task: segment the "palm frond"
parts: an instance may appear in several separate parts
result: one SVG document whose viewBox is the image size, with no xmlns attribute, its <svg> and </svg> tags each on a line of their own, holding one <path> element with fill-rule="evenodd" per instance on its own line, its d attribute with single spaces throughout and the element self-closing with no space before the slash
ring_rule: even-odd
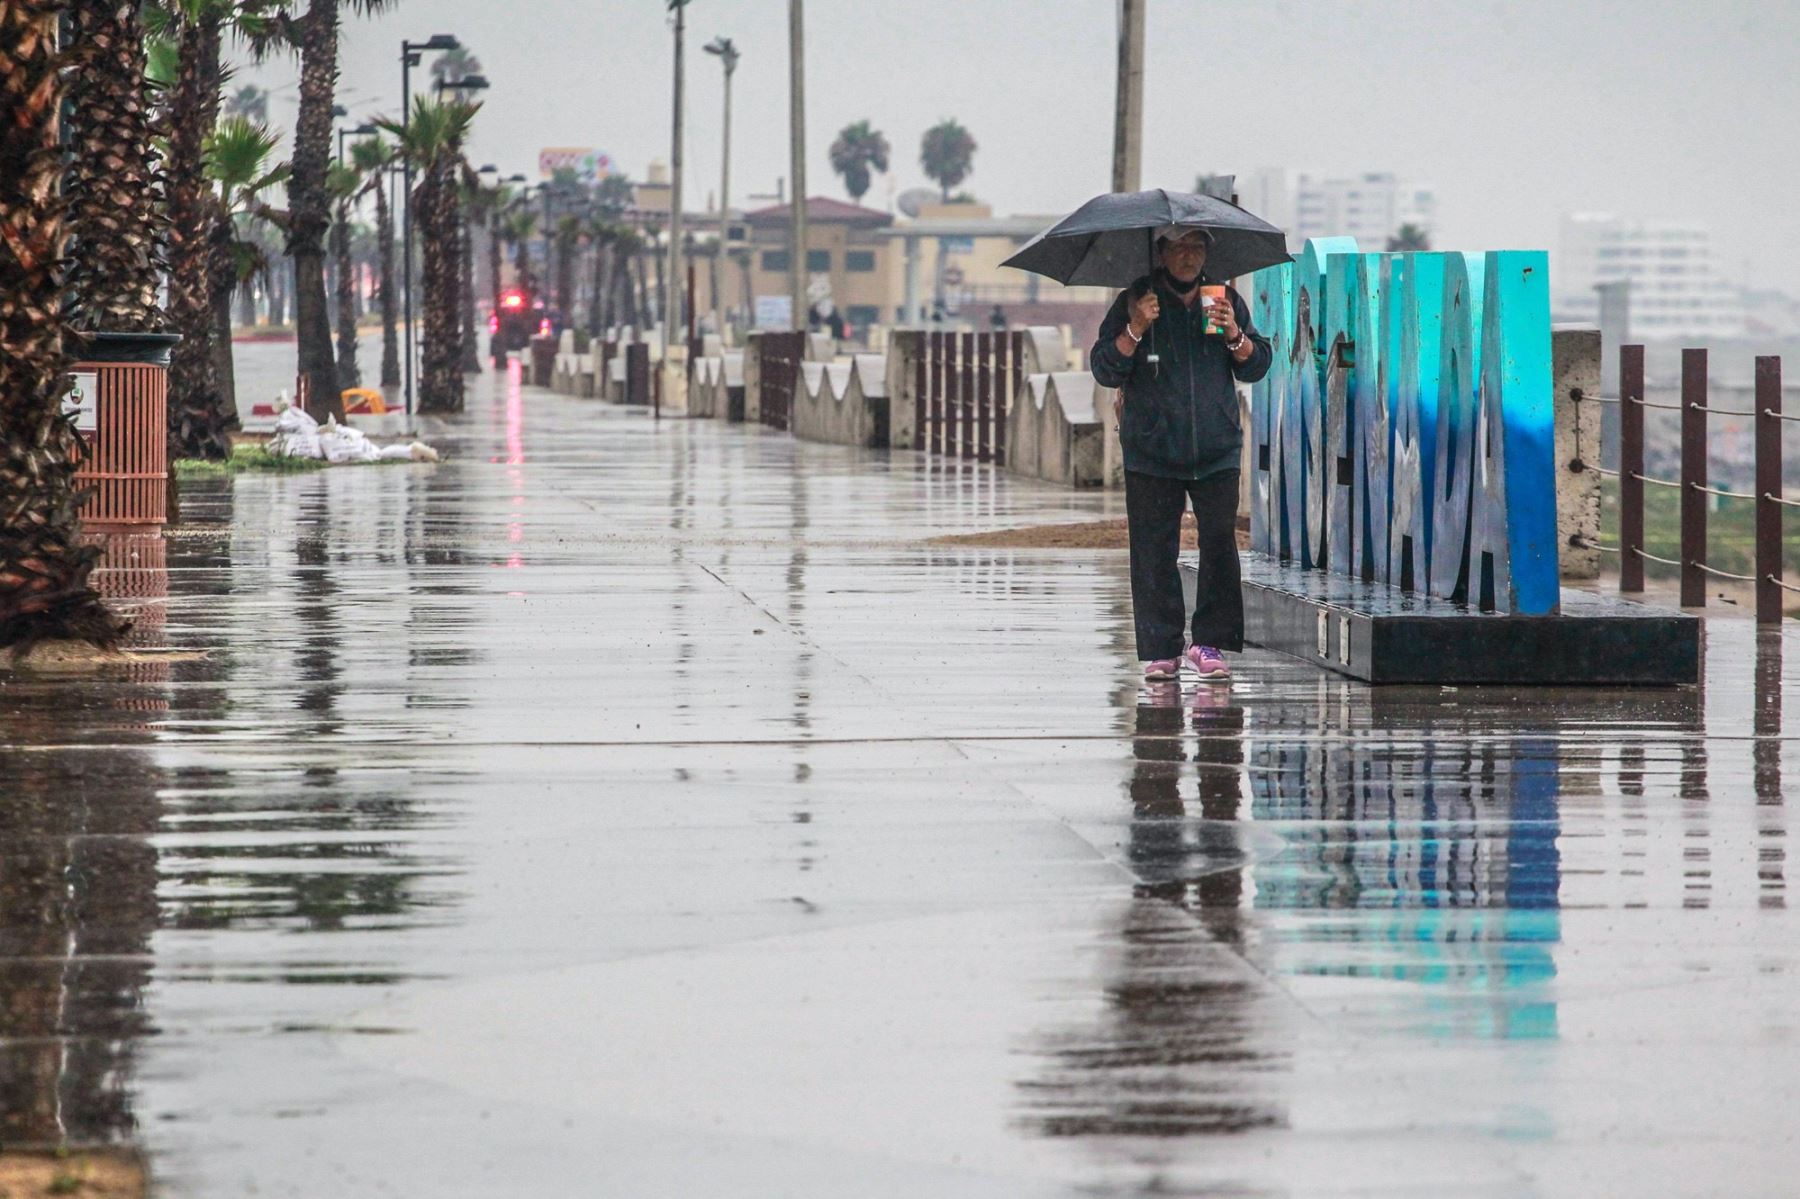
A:
<svg viewBox="0 0 1800 1199">
<path fill-rule="evenodd" d="M 254 191 L 269 185 L 271 172 L 268 161 L 278 145 L 278 137 L 265 126 L 240 116 L 229 116 L 221 119 L 206 141 L 206 173 L 229 194 Z"/>
</svg>

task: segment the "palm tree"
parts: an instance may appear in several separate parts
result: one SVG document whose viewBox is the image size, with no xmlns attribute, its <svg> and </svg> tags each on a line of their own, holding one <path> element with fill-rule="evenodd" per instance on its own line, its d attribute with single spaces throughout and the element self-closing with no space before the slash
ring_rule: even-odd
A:
<svg viewBox="0 0 1800 1199">
<path fill-rule="evenodd" d="M 473 253 L 473 227 L 480 225 L 486 238 L 495 313 L 499 312 L 498 295 L 500 284 L 500 249 L 494 226 L 497 213 L 511 197 L 502 184 L 484 185 L 477 174 L 465 168 L 463 204 L 464 208 L 461 224 L 462 245 L 462 367 L 465 373 L 478 373 L 481 368 L 475 316 Z"/>
<path fill-rule="evenodd" d="M 223 74 L 221 52 L 224 29 L 242 13 L 230 0 L 173 0 L 163 12 L 175 47 L 175 70 L 167 95 L 166 191 L 169 219 L 167 303 L 170 325 L 183 338 L 172 350 L 169 370 L 168 413 L 171 458 L 223 459 L 229 455 L 228 434 L 235 412 L 228 412 L 220 385 L 214 344 L 215 312 L 212 291 L 219 210 L 206 165 L 207 145 L 218 121 Z"/>
<path fill-rule="evenodd" d="M 378 287 L 383 329 L 383 347 L 380 383 L 383 387 L 398 386 L 400 382 L 397 291 L 394 286 L 395 270 L 394 232 L 386 184 L 394 152 L 391 144 L 379 136 L 357 141 L 351 149 L 351 164 L 364 180 L 363 191 L 375 196 L 378 251 Z"/>
<path fill-rule="evenodd" d="M 1405 223 L 1400 226 L 1394 235 L 1387 240 L 1387 252 L 1421 252 L 1430 250 L 1430 234 L 1422 227 L 1413 223 Z"/>
<path fill-rule="evenodd" d="M 255 231 L 268 219 L 261 194 L 286 178 L 287 164 L 271 162 L 279 140 L 265 126 L 235 115 L 221 119 L 205 143 L 206 175 L 216 185 L 215 216 L 209 231 L 208 284 L 213 319 L 210 336 L 217 387 L 227 430 L 239 427 L 236 408 L 234 368 L 231 350 L 231 301 L 241 284 L 267 272 L 268 260 Z"/>
<path fill-rule="evenodd" d="M 520 288 L 529 294 L 536 295 L 536 289 L 530 268 L 530 242 L 536 232 L 537 212 L 520 202 L 505 213 L 501 226 L 502 239 L 513 248 L 515 272 Z"/>
<path fill-rule="evenodd" d="M 419 411 L 430 413 L 461 412 L 463 405 L 463 375 L 461 370 L 458 301 L 460 291 L 459 180 L 464 165 L 461 148 L 479 104 L 454 99 L 434 101 L 418 96 L 407 127 L 389 119 L 376 122 L 398 141 L 399 152 L 412 162 L 419 179 L 413 198 L 423 249 L 422 293 L 423 321 Z"/>
<path fill-rule="evenodd" d="M 277 18 L 281 34 L 300 51 L 299 108 L 293 145 L 288 251 L 295 264 L 296 320 L 299 372 L 305 377 L 315 415 L 343 417 L 333 354 L 324 275 L 324 240 L 330 224 L 331 194 L 328 181 L 341 7 L 347 4 L 352 12 L 368 16 L 389 7 L 389 0 L 310 0 L 305 16 L 296 18 L 283 13 Z"/>
<path fill-rule="evenodd" d="M 951 190 L 967 178 L 972 169 L 972 157 L 978 147 L 969 132 L 954 119 L 948 117 L 926 131 L 921 142 L 921 164 L 927 176 L 940 186 L 944 202 L 949 203 Z"/>
<path fill-rule="evenodd" d="M 128 627 L 108 610 L 88 582 L 100 549 L 80 544 L 75 468 L 79 434 L 60 406 L 68 387 L 62 269 L 64 231 L 59 185 L 64 165 L 56 121 L 65 97 L 63 64 L 55 45 L 56 23 L 65 6 L 60 0 L 9 0 L 0 10 L 0 113 L 0 221 L 5 222 L 0 259 L 0 645 L 20 650 L 45 639 L 73 639 L 111 646 Z"/>
<path fill-rule="evenodd" d="M 575 281 L 575 259 L 584 224 L 582 214 L 567 211 L 558 218 L 555 229 L 556 264 L 555 269 L 556 299 L 558 309 L 565 323 L 572 321 Z"/>
<path fill-rule="evenodd" d="M 884 135 L 872 128 L 867 119 L 843 127 L 830 149 L 830 161 L 833 168 L 843 178 L 846 190 L 853 201 L 859 202 L 871 185 L 871 169 L 885 173 L 889 166 L 890 145 Z"/>
<path fill-rule="evenodd" d="M 478 58 L 465 47 L 459 46 L 454 49 L 440 53 L 433 61 L 430 73 L 435 86 L 440 89 L 459 83 L 466 77 L 481 74 L 484 69 Z"/>
<path fill-rule="evenodd" d="M 351 165 L 335 162 L 328 168 L 327 186 L 334 203 L 332 247 L 335 262 L 337 321 L 337 380 L 340 390 L 360 386 L 361 378 L 357 361 L 356 276 L 350 252 L 352 204 L 362 186 L 362 178 Z"/>
<path fill-rule="evenodd" d="M 251 83 L 235 89 L 223 102 L 224 115 L 242 117 L 256 124 L 267 125 L 269 121 L 269 106 L 270 92 Z"/>
<path fill-rule="evenodd" d="M 81 329 L 140 332 L 162 329 L 167 320 L 156 299 L 167 219 L 163 209 L 154 124 L 146 92 L 146 36 L 137 5 L 129 0 L 76 0 L 68 6 L 69 39 L 76 61 L 69 75 L 68 140 L 71 158 L 64 186 L 69 201 L 68 224 L 71 252 L 67 281 L 76 323 Z"/>
</svg>

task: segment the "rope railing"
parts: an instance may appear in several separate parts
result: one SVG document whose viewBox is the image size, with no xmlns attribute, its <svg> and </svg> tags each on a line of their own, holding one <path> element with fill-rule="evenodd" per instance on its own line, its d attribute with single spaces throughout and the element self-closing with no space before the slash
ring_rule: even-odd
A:
<svg viewBox="0 0 1800 1199">
<path fill-rule="evenodd" d="M 1724 571 L 1702 562 L 1695 562 L 1690 564 L 1695 568 L 1709 575 L 1722 578 L 1753 583 L 1757 581 L 1756 576 L 1752 574 L 1738 574 Z"/>
<path fill-rule="evenodd" d="M 1604 544 L 1596 540 L 1578 535 L 1571 539 L 1571 544 L 1578 548 L 1589 549 L 1605 553 L 1620 554 L 1623 547 Z"/>
<path fill-rule="evenodd" d="M 1689 486 L 1704 493 L 1724 498 L 1747 500 L 1754 500 L 1758 497 L 1753 493 L 1736 492 L 1695 483 L 1690 483 Z"/>
<path fill-rule="evenodd" d="M 1644 348 L 1633 344 L 1619 349 L 1620 458 L 1616 472 L 1575 460 L 1571 470 L 1591 470 L 1618 480 L 1620 591 L 1641 593 L 1645 585 L 1644 563 L 1652 562 L 1679 570 L 1682 607 L 1705 607 L 1708 578 L 1751 584 L 1755 588 L 1758 623 L 1775 623 L 1783 619 L 1781 592 L 1800 590 L 1783 582 L 1783 508 L 1800 507 L 1800 501 L 1782 495 L 1782 422 L 1800 421 L 1800 415 L 1783 414 L 1779 357 L 1763 356 L 1756 358 L 1753 403 L 1748 409 L 1709 404 L 1708 354 L 1704 348 L 1682 350 L 1679 403 L 1652 401 L 1645 397 Z M 1716 508 L 1703 496 L 1754 504 L 1754 561 L 1749 573 L 1729 571 L 1708 563 L 1708 513 Z M 1709 481 L 1708 424 L 1712 416 L 1754 420 L 1754 484 L 1741 490 Z M 1645 474 L 1646 409 L 1677 412 L 1680 416 L 1680 471 L 1675 480 Z M 1679 505 L 1679 551 L 1670 558 L 1645 549 L 1645 484 L 1675 490 Z M 1570 543 L 1599 552 L 1610 548 L 1586 536 Z M 1572 388 L 1569 395 L 1575 403 L 1600 398 Z"/>
</svg>

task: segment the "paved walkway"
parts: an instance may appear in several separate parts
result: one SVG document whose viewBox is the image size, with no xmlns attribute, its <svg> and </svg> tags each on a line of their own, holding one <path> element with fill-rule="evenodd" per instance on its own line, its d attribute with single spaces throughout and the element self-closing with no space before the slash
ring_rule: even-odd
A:
<svg viewBox="0 0 1800 1199">
<path fill-rule="evenodd" d="M 1139 686 L 1122 554 L 933 548 L 931 535 L 1116 513 L 1117 500 L 715 424 L 667 420 L 482 379 L 465 419 L 427 431 L 449 462 L 241 479 L 192 490 L 166 569 L 119 573 L 110 584 L 154 592 L 143 637 L 208 656 L 135 668 L 130 679 L 0 686 L 0 1091 L 0 1139 L 136 1143 L 169 1196 L 1080 1196 L 1142 1194 L 1774 1194 L 1800 1170 L 1791 1114 L 1800 1095 L 1799 937 L 1787 890 L 1785 776 L 1794 776 L 1796 634 L 1760 640 L 1747 621 L 1713 622 L 1703 692 L 1373 690 L 1252 652 L 1231 690 Z"/>
</svg>

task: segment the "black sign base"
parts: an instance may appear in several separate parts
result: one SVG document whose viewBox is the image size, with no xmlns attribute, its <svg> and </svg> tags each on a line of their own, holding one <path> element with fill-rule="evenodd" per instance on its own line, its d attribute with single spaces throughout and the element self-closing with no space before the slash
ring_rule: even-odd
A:
<svg viewBox="0 0 1800 1199">
<path fill-rule="evenodd" d="M 1591 592 L 1563 589 L 1561 616 L 1523 617 L 1481 612 L 1461 604 L 1323 572 L 1305 570 L 1251 551 L 1241 556 L 1247 641 L 1371 683 L 1619 685 L 1678 685 L 1699 683 L 1702 622 L 1695 616 Z M 1191 605 L 1194 577 L 1184 563 L 1183 576 Z"/>
</svg>

